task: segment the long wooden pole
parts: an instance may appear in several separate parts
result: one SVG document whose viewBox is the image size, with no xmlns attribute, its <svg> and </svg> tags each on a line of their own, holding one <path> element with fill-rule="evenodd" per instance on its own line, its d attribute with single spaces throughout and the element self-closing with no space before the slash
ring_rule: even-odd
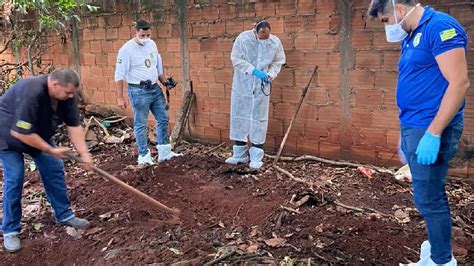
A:
<svg viewBox="0 0 474 266">
<path fill-rule="evenodd" d="M 308 83 L 302 90 L 302 93 L 296 110 L 284 137 L 281 143 L 277 154 L 274 161 L 275 165 L 278 161 L 287 139 L 292 128 L 294 122 L 300 109 L 306 94 L 313 80 L 313 79 L 317 72 L 319 66 L 315 66 L 314 70 Z"/>
<path fill-rule="evenodd" d="M 92 164 L 91 169 L 98 174 L 106 178 L 124 189 L 128 192 L 135 195 L 154 206 L 160 209 L 170 213 L 176 215 L 180 214 L 180 210 L 175 208 L 171 208 L 154 199 L 146 194 L 131 186 L 122 181 L 116 177 L 105 171 L 93 165 Z M 83 162 L 80 158 L 72 154 L 68 154 L 68 157 L 73 160 L 79 162 Z"/>
</svg>

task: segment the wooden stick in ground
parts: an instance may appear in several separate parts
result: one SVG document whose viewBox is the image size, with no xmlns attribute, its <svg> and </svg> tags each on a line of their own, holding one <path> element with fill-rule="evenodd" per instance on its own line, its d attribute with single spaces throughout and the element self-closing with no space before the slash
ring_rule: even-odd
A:
<svg viewBox="0 0 474 266">
<path fill-rule="evenodd" d="M 93 171 L 109 180 L 118 185 L 124 189 L 128 192 L 135 195 L 153 205 L 153 206 L 170 213 L 174 215 L 178 215 L 180 213 L 180 209 L 170 208 L 156 200 L 152 198 L 146 194 L 127 184 L 116 177 L 101 169 L 97 167 L 92 165 L 90 166 Z M 80 158 L 72 154 L 68 154 L 69 158 L 77 162 L 83 162 Z"/>
<path fill-rule="evenodd" d="M 173 148 L 173 149 L 177 147 L 179 144 L 180 139 L 186 125 L 192 108 L 192 104 L 195 98 L 195 94 L 194 94 L 192 86 L 192 82 L 190 82 L 190 90 L 188 90 L 184 92 L 183 101 L 181 105 L 181 107 L 176 120 L 176 123 L 173 129 L 171 136 L 171 142 L 174 143 Z"/>
<path fill-rule="evenodd" d="M 294 122 L 300 109 L 306 94 L 318 69 L 318 66 L 316 66 L 307 85 L 307 86 L 302 89 L 302 93 L 296 110 L 285 135 L 282 141 L 274 162 L 274 164 L 276 164 L 280 156 L 287 139 L 292 128 Z"/>
<path fill-rule="evenodd" d="M 203 155 L 205 155 L 211 152 L 220 148 L 221 147 L 226 145 L 226 143 L 224 142 L 204 152 Z"/>
</svg>

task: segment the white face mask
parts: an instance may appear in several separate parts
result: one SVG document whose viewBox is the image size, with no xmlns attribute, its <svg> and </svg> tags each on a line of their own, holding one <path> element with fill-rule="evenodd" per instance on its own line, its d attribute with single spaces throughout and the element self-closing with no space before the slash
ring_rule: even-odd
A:
<svg viewBox="0 0 474 266">
<path fill-rule="evenodd" d="M 150 38 L 146 38 L 140 39 L 139 37 L 139 42 L 142 43 L 140 44 L 144 46 L 148 44 L 150 40 Z"/>
<path fill-rule="evenodd" d="M 393 0 L 392 1 L 394 12 L 395 24 L 391 25 L 387 25 L 385 26 L 386 38 L 388 42 L 392 42 L 394 43 L 403 41 L 408 35 L 408 33 L 402 28 L 402 24 L 407 17 L 414 11 L 416 7 L 420 5 L 421 4 L 418 4 L 410 10 L 400 22 L 397 21 L 397 17 L 395 7 L 395 1 Z"/>
</svg>

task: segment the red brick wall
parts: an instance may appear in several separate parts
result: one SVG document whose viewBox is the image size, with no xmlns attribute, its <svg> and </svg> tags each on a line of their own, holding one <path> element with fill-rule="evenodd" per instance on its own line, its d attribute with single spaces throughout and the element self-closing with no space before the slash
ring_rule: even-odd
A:
<svg viewBox="0 0 474 266">
<path fill-rule="evenodd" d="M 370 0 L 352 1 L 309 0 L 252 1 L 188 0 L 186 25 L 190 60 L 190 75 L 197 98 L 190 119 L 190 128 L 194 137 L 214 142 L 229 141 L 229 117 L 232 71 L 230 56 L 233 41 L 240 32 L 251 28 L 256 18 L 266 17 L 272 26 L 272 32 L 282 40 L 287 57 L 287 64 L 273 84 L 271 99 L 267 148 L 278 148 L 288 126 L 300 96 L 301 88 L 306 84 L 315 65 L 319 66 L 317 79 L 312 83 L 286 145 L 285 151 L 317 155 L 337 159 L 341 158 L 379 164 L 396 164 L 398 160 L 396 153 L 399 132 L 395 95 L 395 86 L 397 75 L 398 46 L 386 43 L 383 27 L 380 23 L 368 20 L 365 14 Z M 182 57 L 180 50 L 179 29 L 175 1 L 167 1 L 136 7 L 126 1 L 103 1 L 102 14 L 85 17 L 80 26 L 81 74 L 86 95 L 99 104 L 115 105 L 115 86 L 113 80 L 114 67 L 117 51 L 134 33 L 133 20 L 140 17 L 151 20 L 155 26 L 153 36 L 164 59 L 165 71 L 181 81 Z M 474 8 L 470 1 L 431 0 L 422 2 L 453 15 L 461 22 L 471 37 L 474 32 Z M 466 112 L 466 128 L 464 137 L 468 145 L 474 137 L 474 92 L 470 90 Z M 63 47 L 57 47 L 45 57 L 58 65 L 69 65 L 72 61 L 70 42 Z M 180 104 L 181 90 L 179 85 L 173 92 L 170 114 L 172 128 Z M 473 38 L 471 38 L 468 59 L 471 83 L 474 84 L 474 65 Z M 135 14 L 129 10 L 146 10 Z"/>
</svg>

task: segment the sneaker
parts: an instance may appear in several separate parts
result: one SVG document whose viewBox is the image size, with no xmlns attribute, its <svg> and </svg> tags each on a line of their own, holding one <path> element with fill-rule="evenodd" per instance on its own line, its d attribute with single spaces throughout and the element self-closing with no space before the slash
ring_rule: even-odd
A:
<svg viewBox="0 0 474 266">
<path fill-rule="evenodd" d="M 19 235 L 7 235 L 9 236 L 4 236 L 4 247 L 7 252 L 11 253 L 18 252 L 21 248 L 21 242 L 19 237 L 17 236 Z"/>
<path fill-rule="evenodd" d="M 74 217 L 70 219 L 65 221 L 60 222 L 61 224 L 79 229 L 83 229 L 87 228 L 90 224 L 90 223 L 88 220 L 76 217 Z"/>
</svg>

